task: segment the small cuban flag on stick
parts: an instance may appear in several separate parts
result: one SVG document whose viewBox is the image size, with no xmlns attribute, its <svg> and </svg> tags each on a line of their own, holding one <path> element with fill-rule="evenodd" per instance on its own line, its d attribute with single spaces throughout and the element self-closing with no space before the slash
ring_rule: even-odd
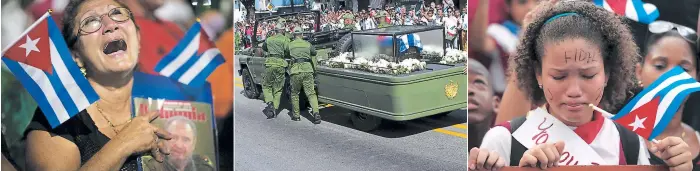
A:
<svg viewBox="0 0 700 171">
<path fill-rule="evenodd" d="M 624 16 L 630 19 L 641 23 L 648 24 L 654 21 L 659 17 L 659 13 L 658 8 L 654 5 L 650 3 L 645 3 L 640 0 L 594 0 L 594 4 L 619 15 Z"/>
<path fill-rule="evenodd" d="M 36 102 L 46 117 L 53 129 L 86 108 L 100 98 L 80 71 L 79 68 L 72 58 L 71 54 L 63 38 L 60 30 L 50 15 L 50 12 L 47 12 L 27 29 L 16 41 L 2 51 L 2 61 L 13 74 L 27 90 Z"/>
<path fill-rule="evenodd" d="M 629 103 L 625 105 L 619 113 L 613 116 L 599 108 L 596 107 L 591 104 L 589 106 L 602 113 L 610 116 L 616 122 L 629 129 L 648 140 L 656 142 L 654 138 L 663 132 L 678 110 L 681 104 L 688 95 L 694 92 L 700 91 L 700 84 L 679 66 L 677 66 L 662 75 L 640 93 L 635 96 Z"/>
<path fill-rule="evenodd" d="M 217 67 L 225 62 L 225 60 L 220 51 L 216 48 L 212 48 L 206 49 L 206 47 L 215 47 L 210 40 L 200 23 L 198 18 L 196 23 L 189 29 L 182 40 L 174 47 L 172 51 L 159 61 L 154 70 L 164 76 L 177 80 L 181 83 L 191 86 L 198 87 L 204 84 L 207 78 Z"/>
</svg>

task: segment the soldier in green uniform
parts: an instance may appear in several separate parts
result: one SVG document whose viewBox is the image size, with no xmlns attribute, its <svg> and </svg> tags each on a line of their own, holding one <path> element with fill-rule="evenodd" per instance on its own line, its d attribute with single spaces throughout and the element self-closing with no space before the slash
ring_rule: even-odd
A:
<svg viewBox="0 0 700 171">
<path fill-rule="evenodd" d="M 292 120 L 299 121 L 300 117 L 299 94 L 302 88 L 304 91 L 312 108 L 312 114 L 314 118 L 313 123 L 316 124 L 321 124 L 321 118 L 319 113 L 317 95 L 315 90 L 314 77 L 313 73 L 315 72 L 316 64 L 312 57 L 316 55 L 316 52 L 310 43 L 304 40 L 301 32 L 295 32 L 296 39 L 289 44 L 290 55 L 292 58 L 292 62 L 290 70 L 291 96 L 293 111 Z"/>
<path fill-rule="evenodd" d="M 264 79 L 262 83 L 264 100 L 268 106 L 262 111 L 268 118 L 268 119 L 276 117 L 280 102 L 283 88 L 285 83 L 285 69 L 288 65 L 286 61 L 288 50 L 288 44 L 292 41 L 285 35 L 285 29 L 282 18 L 276 26 L 274 35 L 268 38 L 263 46 L 263 50 L 267 51 L 267 56 L 264 64 L 265 66 Z"/>
<path fill-rule="evenodd" d="M 379 11 L 375 17 L 375 20 L 379 23 L 377 27 L 379 28 L 383 28 L 391 26 L 386 20 L 387 12 L 385 11 Z"/>
<path fill-rule="evenodd" d="M 354 15 L 350 13 L 347 13 L 342 16 L 342 17 L 344 21 L 344 25 L 343 29 L 348 29 L 354 31 L 356 30 L 354 19 L 355 21 L 355 19 Z"/>
</svg>

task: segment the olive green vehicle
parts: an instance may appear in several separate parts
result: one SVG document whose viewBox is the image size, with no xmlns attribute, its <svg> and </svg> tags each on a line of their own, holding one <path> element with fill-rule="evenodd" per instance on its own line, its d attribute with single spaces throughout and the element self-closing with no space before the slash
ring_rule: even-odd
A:
<svg viewBox="0 0 700 171">
<path fill-rule="evenodd" d="M 399 62 L 408 58 L 419 59 L 425 62 L 425 69 L 417 71 L 397 73 L 388 68 L 386 73 L 379 73 L 322 64 L 329 63 L 330 59 L 323 54 L 317 55 L 319 63 L 316 69 L 316 86 L 319 103 L 331 104 L 352 111 L 351 118 L 353 124 L 358 130 L 369 131 L 376 129 L 384 119 L 395 121 L 403 121 L 435 115 L 442 115 L 467 107 L 467 77 L 463 74 L 464 62 L 460 62 L 456 64 L 442 64 L 422 56 L 420 52 L 423 47 L 432 46 L 443 50 L 438 56 L 445 55 L 443 42 L 444 36 L 444 31 L 442 27 L 419 26 L 395 26 L 385 28 L 353 32 L 337 42 L 332 51 L 331 56 L 344 52 L 353 58 L 357 55 L 365 55 L 383 59 L 390 62 Z M 242 78 L 245 96 L 252 99 L 259 99 L 261 95 L 261 88 L 262 76 L 264 69 L 264 56 L 261 47 L 254 47 L 240 51 L 235 54 L 239 61 L 238 71 Z M 402 44 L 400 40 L 408 35 L 412 37 L 420 37 L 421 46 L 417 46 Z M 289 83 L 285 83 L 283 101 L 289 100 Z M 307 102 L 300 102 L 302 109 L 309 107 Z M 300 99 L 307 100 L 302 92 Z M 346 65 L 355 65 L 350 62 Z"/>
</svg>

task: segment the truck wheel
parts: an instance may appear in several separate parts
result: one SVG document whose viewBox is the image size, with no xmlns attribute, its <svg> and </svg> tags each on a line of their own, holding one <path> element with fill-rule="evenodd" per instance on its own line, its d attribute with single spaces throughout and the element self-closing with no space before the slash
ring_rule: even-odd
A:
<svg viewBox="0 0 700 171">
<path fill-rule="evenodd" d="M 247 98 L 252 99 L 258 99 L 261 93 L 260 90 L 257 85 L 253 82 L 252 76 L 250 74 L 249 70 L 246 68 L 244 68 L 242 72 L 243 81 L 244 87 L 244 94 Z"/>
<path fill-rule="evenodd" d="M 354 126 L 359 130 L 367 132 L 377 129 L 381 124 L 382 120 L 382 118 L 381 118 L 363 113 L 357 112 L 353 112 L 351 115 L 351 120 Z"/>
<path fill-rule="evenodd" d="M 338 41 L 332 55 L 335 56 L 339 55 L 344 52 L 348 52 L 352 49 L 352 45 L 351 34 L 346 34 L 339 40 Z"/>
</svg>

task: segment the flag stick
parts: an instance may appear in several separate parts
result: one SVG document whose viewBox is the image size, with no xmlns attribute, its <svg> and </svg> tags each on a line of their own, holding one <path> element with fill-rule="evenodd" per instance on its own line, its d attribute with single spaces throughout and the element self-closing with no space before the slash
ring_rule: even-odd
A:
<svg viewBox="0 0 700 171">
<path fill-rule="evenodd" d="M 20 37 L 19 37 L 10 44 L 9 45 L 8 47 L 4 47 L 4 48 L 2 51 L 1 55 L 4 56 L 5 52 L 8 50 L 20 40 L 22 40 L 26 34 L 39 24 L 43 20 L 47 17 L 50 16 L 51 11 L 47 11 L 43 16 L 38 19 L 21 34 L 20 33 Z"/>
<path fill-rule="evenodd" d="M 592 104 L 589 104 L 589 108 L 590 107 L 596 111 L 600 112 L 606 117 L 610 119 L 614 116 L 610 113 Z M 652 139 L 652 142 L 658 144 L 659 142 L 658 140 L 654 139 Z"/>
</svg>

